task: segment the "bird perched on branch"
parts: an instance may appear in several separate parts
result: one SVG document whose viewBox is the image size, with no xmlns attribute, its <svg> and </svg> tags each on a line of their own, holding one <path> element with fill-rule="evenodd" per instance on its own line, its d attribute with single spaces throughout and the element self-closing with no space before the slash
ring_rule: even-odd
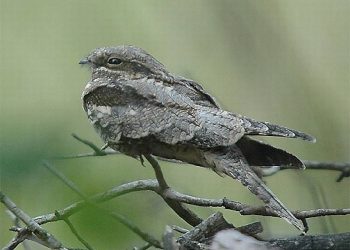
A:
<svg viewBox="0 0 350 250">
<path fill-rule="evenodd" d="M 215 100 L 196 82 L 170 73 L 164 66 L 152 56 L 143 50 L 133 46 L 119 46 L 113 47 L 97 48 L 79 63 L 89 65 L 92 71 L 92 78 L 87 84 L 82 94 L 83 106 L 92 124 L 103 140 L 110 147 L 127 155 L 138 158 L 144 155 L 152 155 L 169 159 L 175 159 L 188 163 L 212 169 L 221 175 L 227 175 L 239 181 L 264 202 L 267 207 L 299 229 L 304 231 L 304 226 L 283 204 L 264 183 L 253 170 L 252 166 L 269 166 L 292 165 L 296 168 L 304 168 L 303 164 L 298 158 L 291 154 L 251 138 L 256 135 L 296 138 L 314 142 L 315 138 L 304 133 L 281 126 L 259 121 L 221 109 Z"/>
</svg>

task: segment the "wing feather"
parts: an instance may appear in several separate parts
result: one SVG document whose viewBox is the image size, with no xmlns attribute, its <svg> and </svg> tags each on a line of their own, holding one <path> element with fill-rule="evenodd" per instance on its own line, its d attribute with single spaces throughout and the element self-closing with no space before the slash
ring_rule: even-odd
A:
<svg viewBox="0 0 350 250">
<path fill-rule="evenodd" d="M 196 130 L 200 129 L 201 125 L 194 104 L 191 99 L 177 93 L 172 87 L 163 85 L 155 80 L 151 80 L 143 79 L 144 80 L 122 81 L 107 85 L 100 85 L 83 97 L 84 101 L 90 120 L 102 126 L 108 134 L 114 131 L 119 131 L 118 140 L 122 136 L 128 138 L 136 139 L 149 136 L 153 136 L 162 141 L 173 144 L 183 140 L 188 140 L 192 138 Z M 108 107 L 108 112 L 101 114 L 102 107 Z M 103 97 L 108 96 L 108 98 Z"/>
</svg>

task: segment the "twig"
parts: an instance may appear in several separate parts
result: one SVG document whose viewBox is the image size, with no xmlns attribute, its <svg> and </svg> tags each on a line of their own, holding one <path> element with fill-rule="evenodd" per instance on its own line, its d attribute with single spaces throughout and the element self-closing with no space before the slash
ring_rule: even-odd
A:
<svg viewBox="0 0 350 250">
<path fill-rule="evenodd" d="M 151 245 L 157 248 L 163 248 L 162 244 L 159 241 L 149 234 L 141 230 L 129 220 L 125 217 L 121 215 L 114 212 L 109 212 L 108 214 L 119 221 L 121 223 L 127 227 L 133 232 L 138 235 L 145 241 Z"/>
<path fill-rule="evenodd" d="M 155 159 L 155 158 L 150 155 L 145 155 L 145 157 L 149 162 L 153 168 L 157 179 L 161 190 L 164 191 L 166 191 L 169 187 L 165 180 L 164 176 L 162 172 L 159 164 Z"/>
<path fill-rule="evenodd" d="M 220 199 L 211 199 L 195 197 L 180 193 L 170 188 L 168 189 L 166 193 L 159 193 L 159 185 L 157 180 L 139 180 L 118 186 L 99 194 L 93 196 L 89 199 L 94 202 L 104 202 L 128 193 L 148 190 L 156 193 L 163 197 L 164 196 L 169 199 L 193 205 L 207 207 L 222 207 L 231 210 L 240 212 L 243 215 L 256 215 L 273 216 L 278 217 L 277 215 L 263 206 L 257 207 L 250 206 L 236 201 L 232 201 L 226 198 Z M 344 208 L 342 209 L 318 209 L 303 211 L 294 211 L 292 212 L 298 219 L 323 216 L 336 215 L 346 215 L 350 214 L 350 208 Z M 89 204 L 84 201 L 79 201 L 63 209 L 58 211 L 62 216 L 66 216 L 68 217 L 78 212 Z M 38 223 L 43 224 L 58 220 L 54 213 L 48 214 L 39 216 L 33 219 Z"/>
<path fill-rule="evenodd" d="M 19 243 L 22 242 L 22 247 L 23 245 L 24 250 L 30 250 L 30 246 L 29 246 L 27 241 L 24 240 L 26 239 L 22 239 L 20 238 L 24 236 L 22 236 L 18 233 L 14 239 L 12 240 L 13 242 L 18 241 Z M 14 215 L 11 211 L 7 210 L 8 213 L 11 219 L 13 220 L 15 228 L 18 229 L 22 228 L 21 227 L 19 218 Z"/>
<path fill-rule="evenodd" d="M 158 194 L 162 196 L 165 202 L 183 219 L 188 223 L 193 226 L 195 226 L 202 222 L 202 219 L 195 214 L 195 213 L 185 206 L 180 202 L 174 199 L 168 199 L 168 191 L 170 191 L 170 189 L 168 185 L 165 180 L 159 164 L 158 163 L 155 159 L 155 158 L 150 155 L 145 155 L 146 158 L 152 166 L 155 172 L 156 177 L 159 184 Z"/>
<path fill-rule="evenodd" d="M 178 250 L 179 248 L 178 244 L 177 244 L 175 239 L 174 236 L 172 228 L 168 226 L 166 226 L 165 231 L 163 235 L 164 249 L 169 250 Z"/>
<path fill-rule="evenodd" d="M 96 156 L 103 156 L 107 154 L 93 143 L 87 140 L 83 139 L 76 135 L 77 134 L 72 133 L 72 135 L 75 139 L 91 148 L 94 152 Z"/>
<path fill-rule="evenodd" d="M 336 181 L 339 182 L 344 178 L 350 176 L 350 162 L 339 163 L 337 162 L 325 162 L 309 161 L 305 161 L 307 160 L 303 161 L 303 162 L 306 167 L 306 170 L 325 170 L 340 171 L 341 173 L 337 179 Z M 289 169 L 294 168 L 291 166 L 282 166 L 281 165 L 280 170 Z"/>
<path fill-rule="evenodd" d="M 334 249 L 332 250 L 339 249 L 349 249 L 350 243 L 350 233 L 343 233 L 339 234 L 315 235 L 309 235 L 290 238 L 274 239 L 269 241 L 273 246 L 280 247 L 285 250 L 303 250 Z"/>
<path fill-rule="evenodd" d="M 30 231 L 26 228 L 22 229 L 23 228 L 12 228 L 11 231 L 17 232 L 17 235 L 8 243 L 9 244 L 2 249 L 5 250 L 10 250 L 15 249 L 18 245 L 22 243 L 22 244 L 28 239 L 32 236 L 32 232 Z"/>
<path fill-rule="evenodd" d="M 148 243 L 147 244 L 141 247 L 134 247 L 133 250 L 144 250 L 149 249 L 152 245 Z"/>
<path fill-rule="evenodd" d="M 348 170 L 346 171 L 350 171 L 350 163 L 348 162 L 341 163 L 335 162 L 323 162 L 313 161 L 309 161 L 303 160 L 304 163 L 307 168 L 307 169 L 320 170 L 324 169 L 325 170 L 343 171 Z"/>
<path fill-rule="evenodd" d="M 175 231 L 183 234 L 188 232 L 189 230 L 176 225 L 171 225 L 171 227 L 170 225 L 171 229 Z"/>
<path fill-rule="evenodd" d="M 263 228 L 261 222 L 254 222 L 243 226 L 241 226 L 234 229 L 246 235 L 254 236 L 255 235 L 259 233 L 263 232 Z"/>
<path fill-rule="evenodd" d="M 350 162 L 341 163 L 333 162 L 321 162 L 304 160 L 303 162 L 307 170 L 327 170 L 340 171 L 341 173 L 336 181 L 338 182 L 342 181 L 346 177 L 350 177 Z M 89 140 L 83 139 L 76 135 L 76 134 L 72 133 L 72 135 L 75 139 L 93 149 L 93 152 L 77 154 L 76 155 L 56 157 L 52 159 L 70 159 L 87 157 L 98 156 L 104 156 L 109 155 L 120 154 L 120 152 L 110 149 L 106 149 L 105 150 L 106 146 L 101 149 Z M 294 169 L 294 166 L 279 166 L 277 169 L 269 167 L 272 170 L 267 170 L 266 176 L 270 176 L 273 175 L 281 170 L 290 169 Z M 173 159 L 168 159 L 160 157 L 157 157 L 157 159 L 164 161 L 172 162 L 180 164 L 184 162 Z"/>
<path fill-rule="evenodd" d="M 104 150 L 100 150 L 105 153 L 104 154 L 96 155 L 96 153 L 94 152 L 82 153 L 74 155 L 62 156 L 54 157 L 49 159 L 57 160 L 74 159 L 79 158 L 94 157 L 99 156 L 103 156 L 112 155 L 121 154 L 121 153 L 112 149 L 106 149 Z"/>
<path fill-rule="evenodd" d="M 113 218 L 114 218 L 127 227 L 136 234 L 140 236 L 144 240 L 154 246 L 158 248 L 162 248 L 162 244 L 152 236 L 146 233 L 141 230 L 129 220 L 125 217 L 121 215 L 114 212 L 110 212 L 98 206 L 93 200 L 88 197 L 81 191 L 79 189 L 76 185 L 60 172 L 52 165 L 46 161 L 42 164 L 48 169 L 64 183 L 75 192 L 84 200 L 87 205 L 90 205 L 108 214 Z M 55 216 L 58 220 L 64 220 L 69 217 L 63 214 L 56 210 Z M 74 233 L 79 240 L 80 236 Z M 85 240 L 81 241 L 85 245 Z"/>
<path fill-rule="evenodd" d="M 51 173 L 57 177 L 71 189 L 75 192 L 82 198 L 87 201 L 90 199 L 82 193 L 79 189 L 72 181 L 67 178 L 52 165 L 47 161 L 43 161 L 43 164 Z"/>
<path fill-rule="evenodd" d="M 41 240 L 44 245 L 52 249 L 58 249 L 62 250 L 67 248 L 63 247 L 62 243 L 57 240 L 53 235 L 49 233 L 44 229 L 34 220 L 28 215 L 19 208 L 18 208 L 14 202 L 3 193 L 0 190 L 0 202 L 4 204 L 7 208 L 9 210 L 27 226 L 27 230 L 31 232 L 31 233 L 27 232 L 23 234 L 23 237 L 20 237 L 21 241 L 17 241 L 20 242 L 16 245 L 11 246 L 11 245 L 4 249 L 14 249 L 17 245 L 25 239 L 27 238 L 24 236 L 29 235 L 32 233 L 40 240 Z"/>
<path fill-rule="evenodd" d="M 152 191 L 160 195 L 171 208 L 182 218 L 190 224 L 199 227 L 211 221 L 209 217 L 205 222 L 183 204 L 188 204 L 206 207 L 220 207 L 239 212 L 243 215 L 253 215 L 272 216 L 279 217 L 274 212 L 265 207 L 254 207 L 238 202 L 226 199 L 212 199 L 200 198 L 180 193 L 170 188 L 166 182 L 160 167 L 158 163 L 154 157 L 150 155 L 145 155 L 146 159 L 150 162 L 156 174 L 157 180 L 141 180 L 128 183 L 115 187 L 103 193 L 88 198 L 77 186 L 47 162 L 43 162 L 45 166 L 83 199 L 61 210 L 56 211 L 55 213 L 39 216 L 33 219 L 27 215 L 0 191 L 0 201 L 5 204 L 12 213 L 26 224 L 28 228 L 21 228 L 17 227 L 12 230 L 17 231 L 17 236 L 4 249 L 13 249 L 26 239 L 35 241 L 43 245 L 53 249 L 67 249 L 49 233 L 38 225 L 54 221 L 64 220 L 74 234 L 82 244 L 89 249 L 93 248 L 81 237 L 68 219 L 68 217 L 78 212 L 87 206 L 91 205 L 108 214 L 126 226 L 138 235 L 148 243 L 142 249 L 146 249 L 152 246 L 161 248 L 162 244 L 153 237 L 142 231 L 122 215 L 116 213 L 112 213 L 96 205 L 96 203 L 100 203 L 131 192 L 146 190 Z M 337 181 L 350 176 L 350 163 L 338 163 L 307 161 L 304 162 L 308 169 L 312 169 L 340 171 L 341 173 Z M 346 215 L 350 214 L 350 208 L 342 209 L 317 209 L 305 211 L 292 211 L 294 215 L 305 223 L 307 218 L 332 215 Z M 74 138 L 91 148 L 94 152 L 64 157 L 62 159 L 87 157 L 92 156 L 104 156 L 120 153 L 110 149 L 100 148 L 91 142 L 83 139 L 74 134 Z M 260 222 L 250 225 L 241 227 L 236 229 L 258 232 L 262 230 Z M 172 232 L 168 231 L 164 239 L 173 239 Z M 191 241 L 191 244 L 201 244 L 195 236 Z M 288 169 L 291 167 L 281 165 L 280 170 Z M 190 234 L 194 230 L 189 230 L 185 235 Z M 228 225 L 232 226 L 225 221 Z"/>
<path fill-rule="evenodd" d="M 102 193 L 90 197 L 90 200 L 95 203 L 99 203 L 104 202 L 131 192 L 144 191 L 150 190 L 156 192 L 159 187 L 157 180 L 153 180 L 140 180 L 120 185 L 121 186 L 114 187 Z M 84 200 L 73 203 L 73 204 L 63 209 L 56 211 L 61 215 L 59 216 L 68 217 L 78 212 L 83 208 L 87 207 L 88 203 Z M 54 222 L 60 219 L 54 213 L 49 213 L 51 214 L 42 215 L 35 218 L 35 221 L 39 224 L 44 224 L 50 222 Z"/>
<path fill-rule="evenodd" d="M 90 246 L 88 242 L 83 239 L 73 225 L 68 218 L 64 217 L 60 217 L 60 215 L 56 210 L 55 212 L 56 216 L 59 218 L 60 218 L 67 224 L 71 231 L 76 237 L 87 249 L 92 250 L 94 249 Z"/>
<path fill-rule="evenodd" d="M 225 229 L 234 228 L 232 224 L 228 223 L 223 217 L 222 213 L 218 212 L 211 216 L 195 227 L 191 230 L 180 237 L 179 237 L 178 241 L 181 245 L 183 247 L 188 247 L 188 243 L 195 241 L 200 242 L 215 235 L 216 232 L 220 231 Z"/>
</svg>

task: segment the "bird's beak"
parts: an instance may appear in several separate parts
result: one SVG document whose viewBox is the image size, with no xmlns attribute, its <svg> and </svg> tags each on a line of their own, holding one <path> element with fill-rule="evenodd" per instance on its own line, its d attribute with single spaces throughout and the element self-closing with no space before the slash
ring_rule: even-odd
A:
<svg viewBox="0 0 350 250">
<path fill-rule="evenodd" d="M 79 64 L 84 65 L 84 64 L 88 64 L 90 62 L 87 57 L 84 58 L 79 61 Z"/>
</svg>

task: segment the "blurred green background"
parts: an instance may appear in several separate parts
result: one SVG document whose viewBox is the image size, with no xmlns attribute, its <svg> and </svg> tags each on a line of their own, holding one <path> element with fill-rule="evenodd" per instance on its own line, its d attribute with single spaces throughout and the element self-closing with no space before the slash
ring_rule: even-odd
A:
<svg viewBox="0 0 350 250">
<path fill-rule="evenodd" d="M 142 47 L 164 63 L 170 71 L 196 80 L 202 84 L 226 109 L 262 120 L 270 121 L 313 134 L 318 140 L 315 145 L 296 140 L 269 138 L 264 139 L 305 159 L 323 161 L 349 161 L 350 142 L 349 23 L 349 1 L 294 1 L 184 1 L 137 0 L 119 1 L 90 1 L 84 0 L 34 1 L 0 0 L 1 35 L 0 42 L 0 140 L 1 190 L 15 201 L 17 205 L 33 217 L 65 207 L 80 198 L 40 165 L 41 159 L 53 156 L 74 154 L 90 151 L 85 146 L 72 139 L 71 132 L 102 145 L 82 109 L 80 95 L 90 75 L 87 69 L 79 66 L 78 61 L 96 47 L 125 44 L 132 44 Z M 320 207 L 342 208 L 349 207 L 349 179 L 336 184 L 337 173 L 324 171 L 285 171 L 267 179 L 268 185 L 290 209 L 310 209 Z M 136 160 L 123 156 L 112 156 L 60 161 L 55 161 L 54 165 L 87 194 L 95 194 L 122 183 L 139 179 L 154 178 L 151 167 L 143 168 Z M 162 163 L 164 173 L 170 185 L 179 191 L 198 196 L 212 198 L 226 197 L 251 204 L 262 204 L 238 183 L 228 178 L 222 178 L 208 170 L 185 165 Z M 160 238 L 165 226 L 174 224 L 189 228 L 155 194 L 145 192 L 130 194 L 107 203 L 105 207 L 126 216 L 143 229 Z M 92 210 L 86 210 L 71 218 L 81 234 L 96 249 L 129 249 L 143 244 L 142 240 L 119 223 Z M 237 213 L 220 209 L 192 207 L 203 218 L 218 210 L 223 212 L 227 220 L 238 226 L 257 220 L 264 222 L 264 237 L 299 234 L 296 230 L 281 219 L 241 216 Z M 311 234 L 349 231 L 350 221 L 348 217 L 308 219 Z M 80 246 L 63 222 L 47 224 L 47 229 L 68 246 Z M 0 205 L 0 247 L 4 246 L 14 234 L 7 230 L 13 223 Z M 34 244 L 32 249 L 43 249 Z"/>
</svg>

